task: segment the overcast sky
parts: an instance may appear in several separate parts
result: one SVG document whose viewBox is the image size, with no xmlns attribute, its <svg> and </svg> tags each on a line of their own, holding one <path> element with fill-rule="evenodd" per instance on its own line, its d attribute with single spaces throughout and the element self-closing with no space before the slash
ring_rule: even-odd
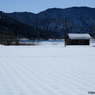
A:
<svg viewBox="0 0 95 95">
<path fill-rule="evenodd" d="M 54 7 L 59 8 L 66 8 L 74 6 L 86 6 L 90 7 L 95 8 L 95 0 L 0 0 L 0 10 L 6 12 L 16 12 L 14 11 L 18 12 L 22 12 L 26 11 L 30 12 L 37 13 L 41 11 L 43 11 L 49 8 L 56 8 Z"/>
</svg>

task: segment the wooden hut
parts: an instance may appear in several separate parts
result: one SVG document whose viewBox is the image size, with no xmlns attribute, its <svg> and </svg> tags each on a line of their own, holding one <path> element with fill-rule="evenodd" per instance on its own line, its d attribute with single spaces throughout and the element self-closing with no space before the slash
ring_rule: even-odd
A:
<svg viewBox="0 0 95 95">
<path fill-rule="evenodd" d="M 88 34 L 79 34 L 69 33 L 66 38 L 66 45 L 89 45 L 90 43 L 90 39 L 92 37 Z"/>
</svg>

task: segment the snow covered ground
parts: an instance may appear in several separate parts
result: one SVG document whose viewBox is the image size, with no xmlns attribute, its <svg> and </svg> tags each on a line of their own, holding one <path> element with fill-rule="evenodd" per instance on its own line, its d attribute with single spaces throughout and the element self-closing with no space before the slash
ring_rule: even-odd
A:
<svg viewBox="0 0 95 95">
<path fill-rule="evenodd" d="M 42 43 L 41 43 L 37 46 L 4 46 L 0 45 L 0 95 L 88 95 L 89 90 L 90 91 L 94 91 L 95 93 L 95 49 L 94 44 L 92 44 L 89 46 L 70 46 L 64 47 L 64 43 L 62 42 L 44 42 Z"/>
</svg>

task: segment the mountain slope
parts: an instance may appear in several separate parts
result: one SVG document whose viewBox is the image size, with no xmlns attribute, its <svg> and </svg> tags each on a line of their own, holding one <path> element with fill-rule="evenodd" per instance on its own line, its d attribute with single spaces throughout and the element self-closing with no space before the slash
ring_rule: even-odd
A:
<svg viewBox="0 0 95 95">
<path fill-rule="evenodd" d="M 36 15 L 32 13 L 28 12 L 16 12 L 12 13 L 8 13 L 7 15 L 20 21 L 21 22 L 31 25 L 34 21 L 34 18 L 36 21 Z"/>
<path fill-rule="evenodd" d="M 14 35 L 17 37 L 21 37 L 19 38 L 24 37 L 31 39 L 43 39 L 56 38 L 60 38 L 60 37 L 59 33 L 48 31 L 44 30 L 44 31 L 40 29 L 33 27 L 35 26 L 31 26 L 28 24 L 23 22 L 23 23 L 18 21 L 18 20 L 12 18 L 6 15 L 5 13 L 1 12 L 0 13 L 0 34 L 7 35 L 5 34 Z"/>
<path fill-rule="evenodd" d="M 86 32 L 91 34 L 92 36 L 93 34 L 93 26 L 95 26 L 95 8 L 81 7 L 74 7 L 70 8 L 62 9 L 56 8 L 48 9 L 44 11 L 37 14 L 36 14 L 25 12 L 17 13 L 19 12 L 12 13 L 8 13 L 7 15 L 20 21 L 21 22 L 25 23 L 38 28 L 45 30 L 49 30 L 53 31 L 58 32 L 63 35 L 64 35 L 64 21 L 66 16 L 67 20 L 67 31 L 70 32 L 75 32 L 80 33 L 80 32 L 84 33 Z"/>
<path fill-rule="evenodd" d="M 37 31 L 36 31 L 34 27 L 33 29 L 33 27 L 26 24 L 24 24 L 18 21 L 7 16 L 5 13 L 1 12 L 0 13 L 0 32 L 9 33 L 13 34 L 20 37 L 22 36 L 23 37 L 27 36 L 25 37 L 33 37 L 34 35 L 37 36 Z"/>
</svg>

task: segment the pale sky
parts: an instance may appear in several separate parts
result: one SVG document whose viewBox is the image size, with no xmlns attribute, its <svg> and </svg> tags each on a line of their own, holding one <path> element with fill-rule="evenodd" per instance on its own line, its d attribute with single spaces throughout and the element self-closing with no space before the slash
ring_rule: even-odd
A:
<svg viewBox="0 0 95 95">
<path fill-rule="evenodd" d="M 85 6 L 95 8 L 95 0 L 0 0 L 0 11 L 9 12 L 24 12 L 24 11 L 36 13 L 43 11 L 49 8 L 66 8 L 76 6 Z"/>
</svg>

